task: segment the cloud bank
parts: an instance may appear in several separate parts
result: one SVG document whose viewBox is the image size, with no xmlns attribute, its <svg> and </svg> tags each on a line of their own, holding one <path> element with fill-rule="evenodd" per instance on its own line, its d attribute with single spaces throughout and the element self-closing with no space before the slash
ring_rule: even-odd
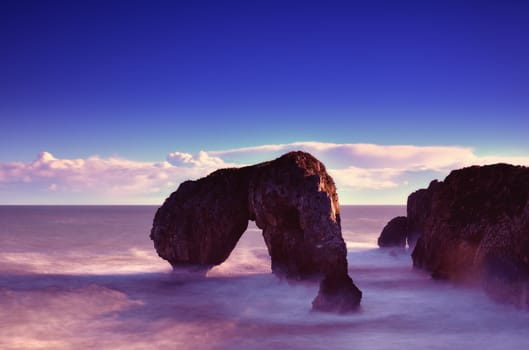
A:
<svg viewBox="0 0 529 350">
<path fill-rule="evenodd" d="M 407 194 L 426 185 L 435 178 L 442 179 L 453 169 L 476 164 L 481 165 L 502 162 L 524 165 L 529 165 L 529 157 L 487 156 L 478 156 L 473 148 L 454 146 L 437 146 L 345 144 L 314 142 L 298 142 L 286 144 L 266 145 L 224 150 L 202 151 L 195 155 L 177 151 L 169 153 L 163 162 L 141 162 L 118 158 L 103 158 L 96 156 L 83 159 L 60 159 L 47 152 L 41 152 L 33 162 L 0 163 L 0 199 L 2 203 L 145 203 L 160 204 L 167 195 L 174 191 L 180 182 L 204 176 L 218 168 L 247 165 L 274 158 L 293 150 L 303 150 L 311 153 L 323 162 L 336 181 L 342 203 L 405 203 Z"/>
<path fill-rule="evenodd" d="M 296 150 L 304 150 L 314 155 L 324 163 L 339 187 L 367 190 L 376 190 L 407 186 L 418 181 L 417 179 L 423 178 L 422 187 L 435 177 L 442 178 L 448 174 L 451 170 L 472 165 L 482 165 L 502 162 L 523 165 L 529 165 L 529 157 L 485 156 L 478 156 L 473 148 L 456 146 L 425 146 L 403 145 L 349 144 L 344 144 L 313 142 L 299 142 L 287 144 L 269 145 L 208 152 L 213 156 L 230 161 L 235 161 L 239 159 L 251 159 L 256 162 L 277 157 L 286 152 Z M 404 197 L 401 202 L 406 202 Z"/>
<path fill-rule="evenodd" d="M 194 161 L 192 156 L 188 159 L 183 153 L 181 164 L 172 164 L 166 161 L 162 162 L 141 162 L 117 158 L 101 158 L 96 156 L 83 159 L 59 159 L 47 152 L 41 152 L 33 162 L 25 163 L 0 163 L 0 198 L 3 203 L 72 203 L 159 203 L 183 181 L 200 177 L 216 169 L 228 165 L 221 161 L 205 159 L 199 155 L 198 160 Z"/>
</svg>

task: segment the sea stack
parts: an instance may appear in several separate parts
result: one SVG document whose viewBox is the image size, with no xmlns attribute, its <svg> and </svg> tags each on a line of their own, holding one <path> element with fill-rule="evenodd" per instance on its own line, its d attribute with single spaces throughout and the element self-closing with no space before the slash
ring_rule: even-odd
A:
<svg viewBox="0 0 529 350">
<path fill-rule="evenodd" d="M 320 291 L 313 303 L 313 309 L 320 311 L 348 312 L 356 309 L 360 302 L 362 294 L 348 275 L 345 244 L 341 232 L 339 203 L 334 182 L 322 163 L 308 153 L 298 151 L 288 153 L 272 161 L 241 168 L 222 169 L 196 181 L 186 181 L 170 196 L 158 210 L 155 216 L 150 236 L 160 257 L 170 262 L 173 267 L 190 267 L 206 270 L 225 261 L 246 229 L 249 220 L 255 221 L 257 226 L 263 230 L 263 236 L 271 258 L 272 270 L 276 275 L 293 280 L 321 279 Z"/>
<path fill-rule="evenodd" d="M 384 227 L 382 232 L 377 241 L 379 247 L 384 248 L 406 248 L 407 232 L 407 218 L 404 216 L 398 216 L 389 221 L 387 225 Z"/>
<path fill-rule="evenodd" d="M 529 307 L 529 168 L 504 164 L 496 164 L 485 166 L 475 166 L 453 171 L 441 182 L 433 181 L 428 188 L 417 191 L 408 197 L 408 241 L 411 237 L 417 242 L 412 254 L 414 266 L 428 271 L 436 278 L 465 282 L 482 282 L 487 291 L 496 300 Z"/>
</svg>

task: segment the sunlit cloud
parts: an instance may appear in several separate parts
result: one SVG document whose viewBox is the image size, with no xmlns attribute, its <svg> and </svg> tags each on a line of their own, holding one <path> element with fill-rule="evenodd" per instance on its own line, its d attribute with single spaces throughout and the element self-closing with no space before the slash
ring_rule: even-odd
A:
<svg viewBox="0 0 529 350">
<path fill-rule="evenodd" d="M 0 192 L 8 192 L 12 198 L 5 196 L 0 196 L 4 202 L 27 202 L 34 198 L 39 202 L 52 201 L 67 197 L 70 201 L 81 202 L 85 201 L 92 202 L 115 203 L 151 202 L 157 203 L 174 190 L 180 182 L 190 179 L 195 179 L 213 171 L 224 164 L 200 155 L 197 162 L 191 165 L 179 166 L 167 162 L 141 162 L 118 158 L 103 158 L 95 156 L 84 159 L 59 159 L 47 152 L 41 152 L 33 162 L 25 163 L 0 163 Z"/>
<path fill-rule="evenodd" d="M 417 179 L 423 174 L 423 181 L 417 185 L 421 186 L 431 181 L 434 174 L 437 178 L 444 178 L 451 170 L 472 165 L 482 165 L 502 162 L 523 165 L 529 165 L 529 157 L 487 156 L 478 156 L 473 148 L 457 146 L 426 146 L 404 145 L 350 144 L 343 144 L 316 142 L 297 142 L 296 143 L 269 145 L 214 151 L 207 152 L 219 158 L 231 161 L 242 159 L 249 162 L 261 161 L 279 156 L 287 151 L 300 150 L 307 151 L 325 163 L 329 172 L 334 178 L 339 188 L 381 190 L 400 187 L 413 189 L 412 185 L 417 183 Z"/>
<path fill-rule="evenodd" d="M 167 155 L 167 161 L 171 164 L 175 166 L 200 167 L 215 167 L 220 168 L 228 166 L 221 158 L 209 155 L 206 151 L 201 151 L 196 155 L 194 156 L 188 153 L 178 152 L 173 152 Z"/>
<path fill-rule="evenodd" d="M 286 152 L 296 150 L 303 150 L 312 154 L 325 163 L 328 168 L 347 168 L 352 166 L 362 168 L 401 168 L 421 170 L 427 169 L 444 170 L 471 163 L 477 159 L 473 149 L 468 147 L 446 146 L 385 145 L 365 144 L 343 144 L 316 142 L 297 142 L 288 144 L 270 145 L 215 151 L 210 151 L 209 154 L 224 159 L 234 160 L 240 158 L 245 159 L 251 156 L 258 160 L 262 160 L 276 157 Z"/>
<path fill-rule="evenodd" d="M 404 203 L 408 194 L 418 188 L 423 187 L 431 180 L 444 178 L 451 170 L 475 164 L 480 165 L 502 162 L 529 166 L 529 157 L 518 156 L 478 155 L 473 148 L 456 146 L 379 145 L 371 144 L 343 144 L 316 142 L 295 142 L 297 143 L 266 145 L 234 149 L 201 151 L 194 155 L 176 150 L 168 154 L 163 162 L 142 162 L 120 158 L 102 158 L 97 156 L 74 159 L 61 159 L 48 152 L 41 152 L 34 161 L 25 163 L 20 162 L 0 163 L 0 199 L 5 203 L 21 202 L 40 203 L 52 202 L 135 203 L 160 203 L 185 180 L 200 178 L 219 168 L 248 165 L 275 158 L 289 151 L 300 150 L 309 152 L 322 161 L 335 180 L 342 200 L 346 202 L 377 202 L 377 198 L 383 202 Z"/>
<path fill-rule="evenodd" d="M 387 168 L 375 169 L 365 169 L 353 167 L 342 169 L 329 169 L 329 171 L 339 187 L 361 188 L 366 189 L 381 189 L 397 187 L 399 184 L 395 179 L 402 172 L 399 170 Z"/>
</svg>

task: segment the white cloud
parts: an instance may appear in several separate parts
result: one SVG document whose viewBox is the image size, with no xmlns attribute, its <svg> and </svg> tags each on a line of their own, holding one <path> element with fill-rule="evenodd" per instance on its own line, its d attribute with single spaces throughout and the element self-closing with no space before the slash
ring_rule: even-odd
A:
<svg viewBox="0 0 529 350">
<path fill-rule="evenodd" d="M 0 197 L 4 203 L 21 200 L 25 198 L 41 198 L 37 202 L 53 201 L 55 197 L 58 201 L 76 202 L 85 200 L 108 203 L 149 202 L 161 202 L 165 196 L 175 190 L 175 185 L 186 180 L 201 177 L 216 169 L 218 164 L 224 164 L 203 155 L 198 155 L 198 161 L 191 166 L 176 166 L 166 162 L 140 162 L 117 158 L 102 158 L 95 156 L 83 159 L 59 159 L 47 152 L 41 152 L 33 162 L 25 163 L 0 163 Z M 6 194 L 1 196 L 2 190 L 17 198 L 6 198 Z M 35 200 L 25 199 L 31 202 Z"/>
<path fill-rule="evenodd" d="M 233 161 L 243 159 L 247 164 L 277 157 L 284 153 L 295 150 L 301 150 L 309 152 L 322 161 L 335 179 L 338 185 L 356 188 L 378 189 L 389 188 L 407 184 L 410 180 L 400 179 L 407 174 L 430 173 L 447 174 L 451 170 L 475 164 L 481 165 L 502 162 L 524 165 L 529 165 L 529 157 L 485 156 L 477 156 L 473 148 L 456 146 L 426 146 L 404 145 L 350 144 L 343 144 L 316 142 L 298 142 L 288 144 L 266 145 L 234 149 L 207 152 L 222 159 Z"/>
<path fill-rule="evenodd" d="M 338 187 L 344 187 L 360 189 L 373 189 L 377 190 L 389 188 L 393 188 L 399 186 L 399 184 L 395 179 L 402 173 L 398 170 L 385 168 L 377 169 L 365 169 L 354 167 L 350 167 L 343 169 L 329 169 L 329 172 L 335 181 Z"/>
<path fill-rule="evenodd" d="M 402 168 L 422 170 L 427 169 L 443 170 L 460 166 L 471 163 L 476 160 L 474 150 L 468 147 L 448 146 L 429 146 L 395 145 L 355 144 L 344 144 L 313 142 L 298 142 L 287 144 L 271 145 L 216 151 L 212 151 L 208 153 L 223 159 L 233 161 L 237 159 L 245 159 L 252 157 L 258 161 L 277 157 L 286 152 L 296 150 L 303 150 L 312 154 L 322 161 L 330 168 L 347 168 L 351 166 L 363 168 Z"/>
<path fill-rule="evenodd" d="M 173 152 L 167 155 L 167 161 L 171 164 L 175 166 L 200 167 L 218 167 L 216 168 L 226 167 L 227 165 L 221 158 L 213 156 L 208 155 L 208 153 L 204 151 L 200 151 L 196 156 L 186 153 L 178 152 Z"/>
<path fill-rule="evenodd" d="M 378 197 L 398 203 L 404 203 L 409 192 L 426 185 L 434 178 L 443 179 L 450 170 L 474 164 L 481 165 L 502 162 L 524 165 L 529 165 L 529 157 L 478 156 L 472 148 L 452 146 L 375 145 L 371 144 L 342 144 L 315 142 L 298 142 L 289 144 L 267 145 L 226 150 L 202 151 L 195 155 L 181 152 L 173 152 L 167 155 L 165 162 L 141 162 L 119 158 L 102 158 L 97 156 L 75 159 L 60 159 L 47 152 L 41 152 L 33 162 L 0 163 L 0 199 L 5 203 L 13 202 L 14 198 L 28 202 L 49 202 L 54 198 L 63 202 L 80 202 L 87 201 L 103 203 L 159 203 L 183 181 L 202 177 L 219 168 L 252 164 L 261 161 L 272 159 L 292 150 L 303 150 L 311 153 L 325 164 L 329 172 L 335 179 L 341 198 L 345 198 L 347 202 L 376 202 Z"/>
</svg>

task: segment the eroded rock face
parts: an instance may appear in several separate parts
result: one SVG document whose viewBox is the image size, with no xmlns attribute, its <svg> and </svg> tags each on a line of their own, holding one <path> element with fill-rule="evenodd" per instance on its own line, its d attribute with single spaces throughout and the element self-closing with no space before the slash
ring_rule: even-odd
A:
<svg viewBox="0 0 529 350">
<path fill-rule="evenodd" d="M 222 169 L 196 181 L 187 181 L 181 184 L 178 189 L 170 195 L 156 213 L 150 237 L 154 241 L 154 245 L 159 256 L 170 262 L 172 266 L 187 266 L 205 270 L 226 260 L 248 225 L 248 212 L 247 189 L 249 177 L 249 169 Z"/>
<path fill-rule="evenodd" d="M 271 257 L 272 271 L 277 275 L 292 279 L 323 278 L 318 296 L 312 304 L 315 310 L 345 312 L 357 308 L 362 295 L 347 273 L 346 247 L 341 234 L 339 203 L 335 185 L 322 163 L 308 153 L 300 152 L 291 152 L 275 160 L 244 168 L 219 170 L 199 180 L 184 182 L 165 202 L 155 215 L 151 236 L 158 254 L 176 267 L 190 266 L 206 270 L 225 261 L 246 229 L 248 220 L 254 220 L 263 231 L 263 236 Z"/>
<path fill-rule="evenodd" d="M 386 226 L 384 227 L 382 232 L 378 239 L 378 246 L 382 248 L 396 247 L 397 248 L 405 248 L 408 235 L 407 224 L 407 218 L 403 216 L 399 216 L 390 220 Z"/>
<path fill-rule="evenodd" d="M 484 283 L 487 290 L 493 297 L 499 300 L 525 306 L 529 306 L 529 168 L 504 164 L 497 164 L 483 167 L 475 166 L 454 171 L 442 182 L 433 183 L 418 196 L 416 192 L 408 198 L 408 215 L 412 212 L 413 218 L 408 217 L 408 222 L 414 224 L 412 228 L 418 239 L 412 255 L 414 266 L 430 271 L 434 277 L 467 282 L 479 281 Z"/>
<path fill-rule="evenodd" d="M 432 201 L 432 195 L 439 185 L 439 181 L 435 180 L 428 185 L 430 186 L 426 189 L 420 189 L 409 195 L 407 202 L 407 212 L 408 228 L 407 239 L 408 245 L 411 249 L 415 248 L 417 241 L 424 230 L 424 226 L 428 217 L 429 217 L 432 209 L 431 207 Z"/>
</svg>

